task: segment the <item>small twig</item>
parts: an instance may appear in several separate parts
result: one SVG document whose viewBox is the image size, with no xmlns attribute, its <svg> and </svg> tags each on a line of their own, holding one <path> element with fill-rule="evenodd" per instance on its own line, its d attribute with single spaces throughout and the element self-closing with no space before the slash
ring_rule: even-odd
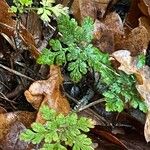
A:
<svg viewBox="0 0 150 150">
<path fill-rule="evenodd" d="M 82 111 L 88 108 L 98 104 L 105 101 L 103 98 L 98 100 L 97 100 L 91 103 L 90 103 L 87 105 L 79 109 L 78 112 Z"/>
<path fill-rule="evenodd" d="M 129 25 L 127 21 L 124 23 L 130 30 L 134 29 L 130 26 L 132 25 Z"/>
<path fill-rule="evenodd" d="M 83 98 L 79 100 L 77 104 L 74 108 L 74 110 L 78 111 L 79 110 L 83 107 L 87 105 L 85 104 L 88 104 L 89 100 L 92 99 L 93 95 L 94 97 L 94 91 L 92 89 L 88 89 L 85 96 L 83 96 Z"/>
<path fill-rule="evenodd" d="M 23 89 L 24 89 L 22 84 L 19 84 L 14 90 L 7 94 L 6 93 L 7 98 L 11 99 L 17 96 L 18 95 L 20 94 L 18 93 L 22 93 Z"/>
<path fill-rule="evenodd" d="M 1 91 L 0 94 L 3 96 L 0 96 L 0 98 L 1 98 L 11 103 L 17 103 L 9 99 L 5 96 L 5 93 L 4 95 Z"/>
<path fill-rule="evenodd" d="M 11 90 L 4 82 L 0 81 L 0 85 L 1 84 L 6 87 L 9 91 Z"/>
<path fill-rule="evenodd" d="M 8 71 L 17 75 L 25 78 L 32 81 L 36 81 L 30 77 L 27 76 L 15 70 L 9 68 L 1 64 L 0 63 L 0 67 Z"/>
<path fill-rule="evenodd" d="M 109 123 L 107 122 L 107 120 L 105 120 L 105 118 L 101 116 L 94 111 L 91 108 L 87 108 L 87 110 L 91 111 L 94 115 L 95 116 L 101 119 L 105 125 L 109 125 Z M 67 97 L 77 104 L 78 103 L 78 100 L 77 100 L 71 96 L 67 92 L 64 92 Z M 99 100 L 100 101 L 100 100 Z M 97 102 L 98 103 L 98 102 Z M 100 102 L 99 102 L 100 103 Z M 86 107 L 86 106 L 85 106 Z"/>
<path fill-rule="evenodd" d="M 77 104 L 78 102 L 78 100 L 77 100 L 70 95 L 66 92 L 64 92 L 67 97 Z"/>
</svg>

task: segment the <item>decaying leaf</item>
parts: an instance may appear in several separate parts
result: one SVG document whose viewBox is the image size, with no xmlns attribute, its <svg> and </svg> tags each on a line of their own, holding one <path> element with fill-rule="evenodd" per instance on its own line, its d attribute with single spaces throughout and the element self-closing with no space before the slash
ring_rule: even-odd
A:
<svg viewBox="0 0 150 150">
<path fill-rule="evenodd" d="M 146 50 L 148 46 L 149 42 L 148 32 L 144 26 L 140 26 L 135 28 L 128 34 L 130 35 L 125 35 L 122 39 L 118 40 L 115 45 L 117 47 L 114 49 L 118 50 L 123 49 L 125 50 L 128 49 L 131 53 L 132 56 L 135 56 L 141 52 L 147 51 Z"/>
<path fill-rule="evenodd" d="M 145 136 L 146 141 L 149 142 L 150 140 L 150 67 L 146 66 L 144 66 L 140 69 L 139 70 L 136 64 L 137 64 L 137 57 L 131 57 L 131 53 L 129 51 L 125 50 L 121 50 L 113 53 L 113 55 L 118 62 L 120 62 L 121 65 L 120 65 L 119 69 L 122 70 L 128 74 L 134 74 L 136 75 L 138 80 L 140 80 L 136 86 L 137 89 L 140 94 L 145 101 L 148 107 L 148 112 L 147 116 L 144 130 Z"/>
<path fill-rule="evenodd" d="M 147 142 L 149 142 L 150 140 L 150 110 L 147 114 L 145 125 L 144 130 L 144 135 Z"/>
<path fill-rule="evenodd" d="M 41 19 L 39 17 L 35 12 L 31 12 L 27 14 L 23 14 L 21 17 L 22 24 L 26 27 L 26 28 L 32 35 L 34 39 L 36 45 L 40 45 L 39 44 L 41 41 L 43 37 L 41 36 L 43 36 L 42 33 L 43 32 L 42 28 L 43 28 Z"/>
<path fill-rule="evenodd" d="M 32 112 L 26 112 L 19 111 L 17 112 L 6 113 L 0 114 L 0 145 L 0 149 L 5 150 L 26 150 L 28 146 L 28 143 L 21 142 L 19 139 L 20 132 L 26 128 L 26 127 L 30 127 L 31 123 L 35 120 L 36 114 Z"/>
<path fill-rule="evenodd" d="M 50 76 L 48 80 L 42 80 L 34 82 L 29 88 L 29 90 L 25 91 L 25 95 L 27 99 L 36 109 L 42 106 L 43 105 L 47 105 L 51 108 L 56 110 L 58 113 L 67 114 L 68 114 L 70 110 L 70 106 L 69 103 L 66 98 L 62 95 L 60 87 L 62 83 L 63 79 L 61 75 L 60 68 L 57 66 L 51 66 L 50 71 Z M 39 112 L 38 113 L 36 121 L 41 121 L 41 116 Z"/>
<path fill-rule="evenodd" d="M 94 28 L 94 35 L 95 39 L 94 40 L 96 47 L 100 48 L 101 50 L 106 52 L 111 53 L 115 51 L 115 41 L 117 41 L 118 37 L 122 37 L 124 33 L 123 28 L 123 24 L 120 17 L 119 16 L 116 12 L 111 12 L 113 13 L 109 13 L 104 20 L 101 21 L 97 20 L 95 21 Z"/>
<path fill-rule="evenodd" d="M 117 69 L 121 70 L 125 71 L 124 72 L 128 74 L 132 74 L 136 72 L 137 72 L 136 61 L 133 56 L 132 58 L 131 56 L 131 52 L 127 50 L 120 50 L 118 51 L 117 51 L 113 53 L 112 52 L 112 56 L 114 56 L 117 61 L 121 64 L 119 68 Z"/>
<path fill-rule="evenodd" d="M 148 0 L 140 0 L 138 4 L 139 7 L 143 14 L 147 16 L 150 16 L 150 1 Z"/>
<path fill-rule="evenodd" d="M 10 7 L 8 5 L 5 1 L 6 0 L 1 0 L 0 3 L 0 33 L 2 33 L 6 35 L 11 39 L 12 37 L 15 38 L 16 36 L 16 21 L 11 17 L 15 15 L 13 13 L 12 15 L 9 11 Z M 33 37 L 21 23 L 20 28 L 20 30 L 19 35 L 25 45 L 25 47 L 26 45 L 34 57 L 37 57 L 39 54 L 39 52 L 35 46 L 35 42 Z"/>
<path fill-rule="evenodd" d="M 112 0 L 74 0 L 72 7 L 73 14 L 78 21 L 82 21 L 84 17 L 85 18 L 87 16 L 89 16 L 93 18 L 94 19 L 99 18 L 99 19 L 104 17 L 105 14 L 107 10 L 107 8 L 109 4 Z"/>
<path fill-rule="evenodd" d="M 138 20 L 141 16 L 142 14 L 138 6 L 137 0 L 132 0 L 131 3 L 131 4 L 128 14 L 127 12 L 127 16 L 125 18 L 125 22 L 124 26 L 125 30 L 125 33 L 127 33 L 131 32 L 131 30 L 137 27 L 138 27 L 139 23 Z"/>
<path fill-rule="evenodd" d="M 107 14 L 107 16 L 101 21 L 96 20 L 95 22 L 94 31 L 95 39 L 94 41 L 96 46 L 102 50 L 103 51 L 107 51 L 105 52 L 111 53 L 117 50 L 122 49 L 129 49 L 134 57 L 135 56 L 138 55 L 137 54 L 146 50 L 148 46 L 149 42 L 149 37 L 147 29 L 145 26 L 141 25 L 140 26 L 133 29 L 129 34 L 125 34 L 123 24 L 118 14 L 114 12 L 113 13 Z"/>
<path fill-rule="evenodd" d="M 95 5 L 94 0 L 74 0 L 72 7 L 73 14 L 78 21 L 82 21 L 85 16 L 89 16 L 93 18 L 96 18 L 96 9 Z"/>
<path fill-rule="evenodd" d="M 139 18 L 139 24 L 140 26 L 144 26 L 147 30 L 148 33 L 150 33 L 150 19 L 144 16 L 143 16 Z M 148 34 L 149 40 L 150 42 L 150 34 Z"/>
</svg>

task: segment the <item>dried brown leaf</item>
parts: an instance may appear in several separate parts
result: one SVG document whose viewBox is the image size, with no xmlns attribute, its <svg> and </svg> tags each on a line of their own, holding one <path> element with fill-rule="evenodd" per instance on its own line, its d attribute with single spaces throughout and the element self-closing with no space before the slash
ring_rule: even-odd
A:
<svg viewBox="0 0 150 150">
<path fill-rule="evenodd" d="M 115 50 L 115 41 L 119 41 L 117 39 L 120 37 L 122 37 L 124 33 L 123 30 L 123 24 L 118 14 L 114 12 L 110 13 L 109 13 L 104 20 L 101 21 L 97 20 L 95 21 L 94 28 L 94 35 L 95 39 L 94 40 L 95 46 L 99 48 L 103 51 L 110 53 L 114 52 Z"/>
<path fill-rule="evenodd" d="M 68 114 L 70 110 L 70 106 L 66 98 L 62 95 L 60 87 L 62 83 L 63 79 L 61 75 L 60 68 L 57 66 L 51 66 L 50 72 L 50 76 L 48 80 L 42 80 L 34 82 L 25 93 L 25 95 L 27 99 L 36 109 L 44 105 L 48 105 L 49 107 L 50 108 L 55 109 L 58 113 L 67 114 Z M 41 116 L 39 111 L 37 117 L 36 121 L 42 122 Z"/>
<path fill-rule="evenodd" d="M 123 38 L 116 41 L 115 48 L 117 50 L 124 49 L 124 50 L 128 49 L 131 53 L 132 56 L 135 56 L 141 52 L 143 52 L 147 49 L 149 42 L 148 32 L 144 26 L 140 26 L 135 28 L 128 34 L 130 35 L 125 35 Z"/>
<path fill-rule="evenodd" d="M 75 18 L 79 21 L 81 21 L 87 16 L 89 16 L 95 19 L 96 17 L 96 9 L 94 0 L 74 0 L 72 7 L 73 14 Z"/>
<path fill-rule="evenodd" d="M 143 16 L 139 18 L 139 24 L 140 26 L 144 26 L 147 30 L 148 33 L 150 33 L 150 19 L 147 17 Z M 150 42 L 150 34 L 148 34 L 149 40 Z"/>
<path fill-rule="evenodd" d="M 105 14 L 107 10 L 107 8 L 109 4 L 112 0 L 74 0 L 72 7 L 73 14 L 78 21 L 82 21 L 84 17 L 85 18 L 87 16 L 89 16 L 93 18 L 94 19 L 99 18 L 99 19 L 104 17 Z"/>
<path fill-rule="evenodd" d="M 31 124 L 35 119 L 35 113 L 31 112 L 26 112 L 19 111 L 17 112 L 6 113 L 0 114 L 0 121 L 1 119 L 0 128 L 0 149 L 5 150 L 26 150 L 28 146 L 28 143 L 25 143 L 19 140 L 19 136 L 21 131 L 25 129 L 25 128 L 30 126 Z"/>
<path fill-rule="evenodd" d="M 39 17 L 35 12 L 30 12 L 27 14 L 23 14 L 21 17 L 22 23 L 26 28 L 32 35 L 36 44 L 36 45 L 40 45 L 39 44 L 41 41 L 43 37 L 41 36 L 43 36 L 42 33 L 43 32 L 42 28 L 43 28 L 41 19 Z"/>
<path fill-rule="evenodd" d="M 13 16 L 15 15 L 9 12 L 10 7 L 8 5 L 5 1 L 6 0 L 1 0 L 0 3 L 0 33 L 2 33 L 6 35 L 11 38 L 11 37 L 15 37 L 16 35 L 16 22 L 13 18 L 12 20 L 12 16 Z M 37 57 L 39 54 L 39 52 L 35 46 L 34 38 L 33 37 L 21 23 L 20 28 L 20 34 L 19 34 L 21 39 L 22 39 L 25 45 L 25 47 L 26 45 L 34 57 Z"/>
<path fill-rule="evenodd" d="M 138 5 L 142 13 L 147 16 L 150 16 L 150 1 L 148 0 L 140 0 L 140 3 L 139 1 Z"/>
<path fill-rule="evenodd" d="M 131 33 L 131 30 L 137 27 L 138 27 L 139 23 L 138 24 L 138 20 L 142 15 L 142 14 L 138 6 L 138 4 L 137 0 L 132 0 L 131 3 L 131 5 L 126 17 L 125 18 L 125 25 L 124 23 L 125 32 L 127 35 L 130 31 Z"/>
</svg>

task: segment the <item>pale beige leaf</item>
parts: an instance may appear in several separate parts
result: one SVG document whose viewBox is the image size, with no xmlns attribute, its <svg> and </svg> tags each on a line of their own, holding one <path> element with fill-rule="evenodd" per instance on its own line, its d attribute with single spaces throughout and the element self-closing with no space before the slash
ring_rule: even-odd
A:
<svg viewBox="0 0 150 150">
<path fill-rule="evenodd" d="M 144 135 L 147 142 L 150 142 L 150 110 L 147 114 L 146 120 L 144 128 Z"/>
</svg>

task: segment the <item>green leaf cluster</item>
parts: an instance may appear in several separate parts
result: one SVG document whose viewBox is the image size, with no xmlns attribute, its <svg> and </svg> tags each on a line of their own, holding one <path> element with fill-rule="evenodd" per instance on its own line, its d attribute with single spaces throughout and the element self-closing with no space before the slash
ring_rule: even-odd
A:
<svg viewBox="0 0 150 150">
<path fill-rule="evenodd" d="M 30 7 L 32 5 L 33 1 L 31 0 L 13 0 L 14 6 L 11 6 L 11 11 L 15 13 L 19 12 L 17 13 L 23 13 L 24 12 L 26 7 Z"/>
<path fill-rule="evenodd" d="M 116 76 L 116 79 L 113 80 L 113 82 L 109 83 L 109 89 L 102 94 L 105 96 L 106 102 L 106 110 L 109 111 L 116 111 L 120 112 L 123 111 L 124 108 L 127 107 L 127 103 L 128 104 L 134 108 L 139 108 L 141 111 L 146 112 L 147 110 L 146 104 L 142 101 L 140 96 L 135 86 L 136 86 L 135 83 L 136 85 L 135 79 L 133 75 L 128 75 L 123 72 L 120 72 L 120 76 Z"/>
<path fill-rule="evenodd" d="M 32 0 L 13 0 L 14 6 L 11 7 L 11 12 L 17 13 L 18 12 L 20 14 L 28 10 L 28 11 L 31 10 L 36 10 L 38 15 L 40 15 L 41 20 L 45 22 L 50 22 L 51 19 L 49 18 L 56 16 L 54 17 L 58 17 L 63 14 L 66 15 L 68 12 L 68 7 L 62 7 L 64 6 L 60 4 L 54 5 L 55 1 L 56 0 L 41 0 L 40 5 L 42 6 L 38 7 L 33 8 L 32 6 L 33 2 Z"/>
<path fill-rule="evenodd" d="M 145 65 L 146 61 L 145 55 L 142 53 L 139 55 L 138 54 L 137 60 L 137 64 L 136 64 L 138 69 L 140 69 Z"/>
<path fill-rule="evenodd" d="M 71 77 L 74 82 L 78 82 L 81 80 L 82 76 L 86 74 L 88 70 L 89 67 L 91 67 L 95 69 L 95 70 L 99 70 L 101 65 L 108 64 L 109 64 L 109 62 L 108 58 L 109 58 L 108 54 L 101 53 L 98 49 L 91 44 L 91 42 L 93 38 L 92 34 L 93 30 L 93 21 L 92 19 L 88 17 L 84 19 L 83 23 L 79 27 L 75 19 L 71 19 L 67 16 L 64 15 L 57 19 L 58 27 L 59 31 L 62 35 L 59 40 L 51 40 L 50 43 L 51 49 L 45 49 L 38 59 L 37 62 L 40 64 L 46 64 L 50 65 L 53 64 L 62 65 L 66 63 L 67 63 L 69 72 Z"/>
<path fill-rule="evenodd" d="M 108 90 L 101 94 L 103 94 L 106 100 L 106 111 L 116 111 L 121 112 L 128 104 L 135 108 L 139 107 L 138 108 L 144 112 L 148 111 L 145 104 L 141 99 L 137 90 L 135 86 L 135 80 L 132 75 L 128 75 L 122 72 L 116 72 L 116 70 L 112 68 L 111 64 L 109 60 L 109 55 L 100 51 L 99 49 L 93 46 L 92 42 L 93 36 L 92 37 L 93 27 L 93 21 L 90 17 L 85 18 L 80 27 L 75 19 L 70 19 L 70 17 L 63 15 L 57 19 L 59 33 L 62 35 L 59 39 L 50 41 L 50 49 L 45 49 L 37 60 L 38 64 L 49 64 L 47 65 L 55 64 L 60 65 L 67 64 L 71 79 L 75 82 L 79 82 L 89 69 L 90 68 L 99 73 L 101 77 L 101 81 L 108 86 Z M 141 60 L 138 65 L 141 66 Z M 143 63 L 143 57 L 141 57 L 142 61 Z"/>
<path fill-rule="evenodd" d="M 90 138 L 88 138 L 86 134 L 83 133 L 85 132 L 89 132 L 90 128 L 94 128 L 94 124 L 91 119 L 90 119 L 83 117 L 78 118 L 77 114 L 75 113 L 70 113 L 69 115 L 65 116 L 61 114 L 57 114 L 53 109 L 49 109 L 48 106 L 42 106 L 40 110 L 42 117 L 46 120 L 46 124 L 42 124 L 34 122 L 31 126 L 32 129 L 27 129 L 23 132 L 21 133 L 20 138 L 22 140 L 26 142 L 31 142 L 35 144 L 43 143 L 41 149 L 42 150 L 67 150 L 65 146 L 71 146 L 73 150 L 93 150 L 92 146 L 92 142 Z"/>
<path fill-rule="evenodd" d="M 37 9 L 37 14 L 40 15 L 41 19 L 45 22 L 50 22 L 50 17 L 54 16 L 53 15 L 57 17 L 63 14 L 66 15 L 68 13 L 68 9 L 67 7 L 63 7 L 63 5 L 59 4 L 58 4 L 54 6 L 53 5 L 55 2 L 55 0 L 43 0 L 39 3 L 43 6 Z"/>
</svg>

